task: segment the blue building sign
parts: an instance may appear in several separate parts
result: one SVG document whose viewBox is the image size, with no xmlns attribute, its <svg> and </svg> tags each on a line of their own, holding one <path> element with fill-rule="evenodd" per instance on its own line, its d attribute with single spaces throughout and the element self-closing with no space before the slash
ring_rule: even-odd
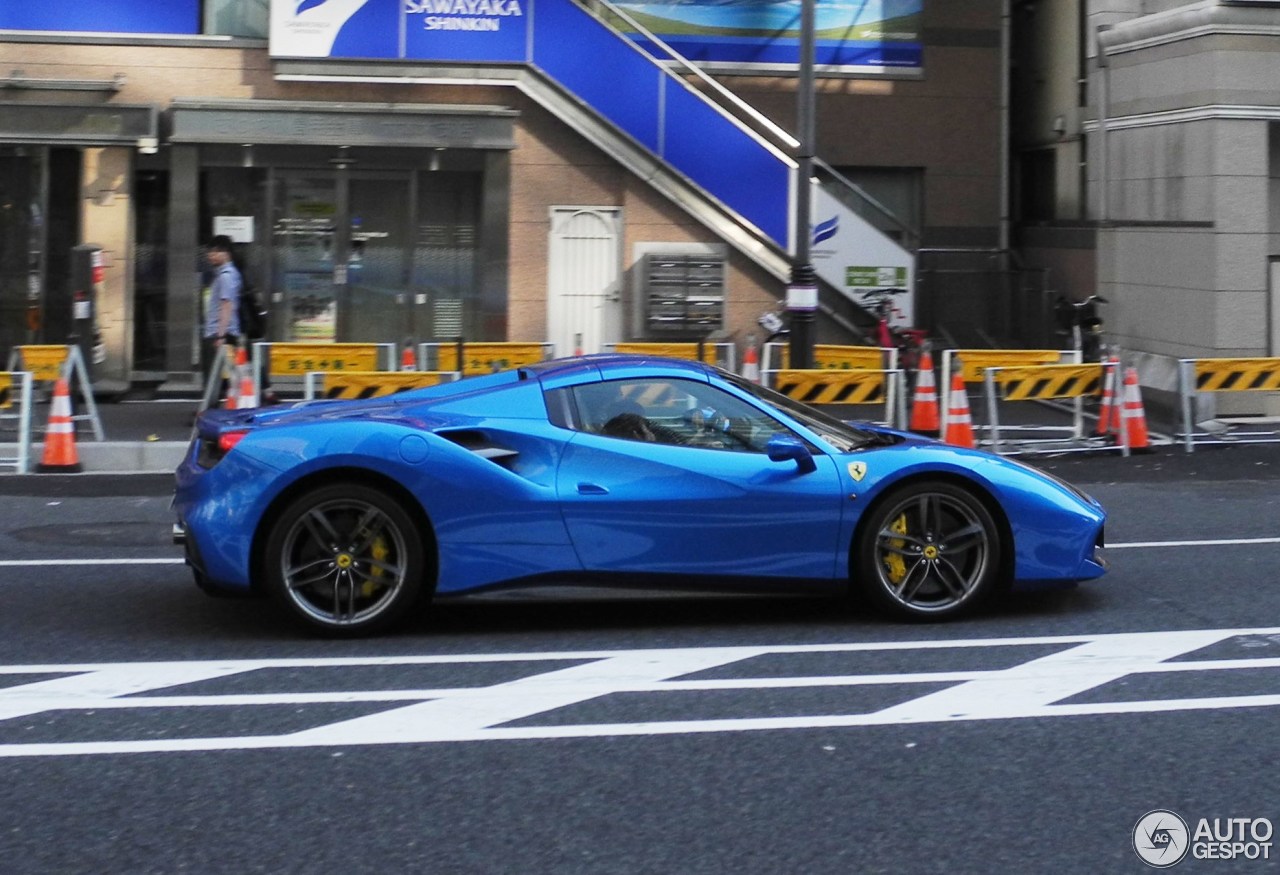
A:
<svg viewBox="0 0 1280 875">
<path fill-rule="evenodd" d="M 317 58 L 386 58 L 414 60 L 524 63 L 528 52 L 526 0 L 273 0 L 271 8 L 270 50 L 274 57 Z"/>
<path fill-rule="evenodd" d="M 449 62 L 529 63 L 529 20 L 535 0 L 271 0 L 271 54 L 277 57 L 314 58 L 387 58 Z M 637 21 L 690 60 L 733 69 L 794 67 L 798 62 L 800 0 L 617 0 Z M 815 0 L 816 61 L 822 71 L 850 72 L 920 67 L 922 55 L 920 35 L 923 0 Z M 564 46 L 574 45 L 575 35 L 555 34 Z M 643 46 L 644 37 L 632 35 Z"/>
<path fill-rule="evenodd" d="M 66 32 L 108 32 L 113 33 L 194 35 L 201 33 L 200 0 L 92 0 L 40 0 L 36 2 L 9 1 L 0 3 L 0 29 Z"/>
</svg>

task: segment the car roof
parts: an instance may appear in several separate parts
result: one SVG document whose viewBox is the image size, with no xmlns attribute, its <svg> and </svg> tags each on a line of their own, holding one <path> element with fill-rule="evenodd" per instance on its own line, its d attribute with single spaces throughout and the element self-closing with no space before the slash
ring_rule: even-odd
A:
<svg viewBox="0 0 1280 875">
<path fill-rule="evenodd" d="M 704 379 L 712 368 L 704 363 L 680 359 L 645 355 L 617 353 L 596 354 L 547 360 L 526 365 L 521 367 L 545 382 L 580 374 L 585 370 L 597 370 L 603 378 L 607 379 L 615 372 L 633 372 L 638 368 L 649 368 L 669 374 L 684 372 Z"/>
</svg>

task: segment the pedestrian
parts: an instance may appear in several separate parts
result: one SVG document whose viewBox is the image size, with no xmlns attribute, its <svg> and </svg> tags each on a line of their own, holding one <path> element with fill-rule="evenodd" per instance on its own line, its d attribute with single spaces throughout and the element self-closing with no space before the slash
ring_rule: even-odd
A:
<svg viewBox="0 0 1280 875">
<path fill-rule="evenodd" d="M 204 316 L 201 351 L 201 364 L 206 383 L 220 348 L 226 347 L 228 356 L 233 356 L 240 332 L 238 313 L 240 296 L 243 285 L 242 277 L 232 258 L 232 241 L 228 235 L 216 235 L 206 249 L 206 259 L 210 269 L 210 280 L 204 296 Z"/>
</svg>

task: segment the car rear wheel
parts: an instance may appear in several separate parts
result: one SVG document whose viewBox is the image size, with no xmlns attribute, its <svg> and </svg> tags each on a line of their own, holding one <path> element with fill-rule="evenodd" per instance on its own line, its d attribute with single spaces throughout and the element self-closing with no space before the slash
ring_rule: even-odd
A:
<svg viewBox="0 0 1280 875">
<path fill-rule="evenodd" d="M 1000 529 L 983 503 L 972 492 L 947 482 L 916 483 L 889 495 L 873 509 L 858 539 L 856 558 L 856 585 L 872 603 L 896 616 L 909 619 L 940 619 L 964 612 L 984 600 L 996 586 L 1001 566 Z"/>
<path fill-rule="evenodd" d="M 343 483 L 318 488 L 293 500 L 277 519 L 267 540 L 263 558 L 264 577 L 270 596 L 290 614 L 311 629 L 330 636 L 356 636 L 380 630 L 403 618 L 420 600 L 424 591 L 424 552 L 421 538 L 410 516 L 396 500 L 368 486 Z"/>
</svg>

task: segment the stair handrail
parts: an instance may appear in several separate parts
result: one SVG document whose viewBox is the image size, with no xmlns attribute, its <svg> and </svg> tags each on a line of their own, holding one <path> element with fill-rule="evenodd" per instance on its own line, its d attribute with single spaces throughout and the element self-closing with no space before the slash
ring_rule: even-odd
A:
<svg viewBox="0 0 1280 875">
<path fill-rule="evenodd" d="M 919 233 L 912 227 L 872 196 L 829 164 L 815 156 L 813 160 L 815 168 L 832 177 L 840 186 L 840 190 L 853 193 L 861 203 L 871 207 L 873 211 L 903 234 L 903 246 L 913 252 L 919 249 Z"/>
<path fill-rule="evenodd" d="M 668 60 L 664 61 L 631 40 L 627 34 L 620 34 L 656 63 L 666 65 L 673 63 L 695 77 L 704 84 L 718 97 L 727 102 L 774 137 L 777 143 L 793 151 L 801 145 L 798 139 L 759 110 L 727 88 L 677 51 L 656 34 L 611 0 L 575 0 L 582 8 L 604 23 L 609 24 L 601 10 L 622 21 L 665 53 Z M 907 249 L 914 251 L 919 245 L 919 233 L 863 189 L 825 162 L 815 157 L 813 165 L 836 181 L 841 192 L 849 194 L 858 202 L 867 206 L 902 234 Z"/>
<path fill-rule="evenodd" d="M 708 87 L 770 133 L 782 144 L 792 150 L 800 145 L 799 140 L 763 113 L 725 87 L 686 58 L 623 9 L 608 0 L 578 0 L 579 5 L 599 19 L 604 20 L 594 7 L 601 7 L 624 22 L 664 51 L 669 59 L 696 77 Z M 637 49 L 650 56 L 655 63 L 664 64 L 662 60 L 654 57 L 642 47 L 637 45 Z"/>
</svg>

